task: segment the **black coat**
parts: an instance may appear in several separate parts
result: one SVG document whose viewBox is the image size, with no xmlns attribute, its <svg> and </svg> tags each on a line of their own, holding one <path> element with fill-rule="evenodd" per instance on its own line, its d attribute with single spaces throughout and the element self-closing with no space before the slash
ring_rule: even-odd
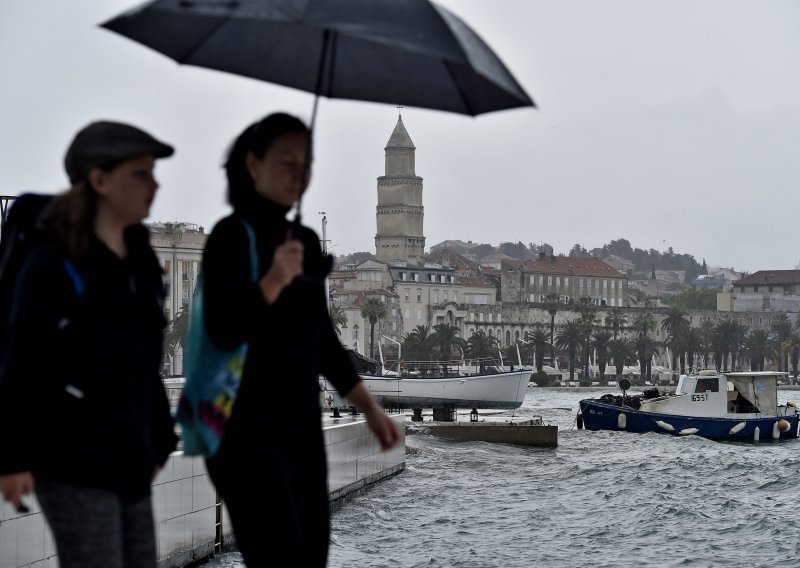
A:
<svg viewBox="0 0 800 568">
<path fill-rule="evenodd" d="M 317 234 L 304 226 L 299 237 L 304 246 L 304 275 L 285 288 L 272 305 L 267 304 L 251 276 L 247 231 L 235 215 L 220 220 L 208 238 L 204 255 L 204 310 L 209 337 L 221 348 L 228 349 L 248 341 L 248 352 L 238 395 L 219 450 L 207 463 L 213 482 L 228 506 L 237 542 L 247 560 L 263 566 L 276 558 L 292 558 L 297 566 L 325 566 L 330 532 L 326 458 L 320 402 L 319 375 L 323 375 L 345 396 L 360 380 L 337 336 L 327 308 L 324 279 L 330 267 L 322 255 Z M 276 247 L 286 240 L 289 229 L 286 209 L 259 197 L 240 213 L 255 230 L 258 249 L 259 275 L 264 275 L 270 267 Z M 276 521 L 268 532 L 262 528 L 265 510 Z"/>
<path fill-rule="evenodd" d="M 154 466 L 162 466 L 177 443 L 167 397 L 159 375 L 165 322 L 163 311 L 164 289 L 161 266 L 148 242 L 148 230 L 141 224 L 126 230 L 127 258 L 121 260 L 94 236 L 85 256 L 73 263 L 86 289 L 79 295 L 64 266 L 64 256 L 55 245 L 42 245 L 33 252 L 17 278 L 9 330 L 0 350 L 0 377 L 2 381 L 0 401 L 0 428 L 7 442 L 0 454 L 0 474 L 31 470 L 35 477 L 118 491 L 123 496 L 138 498 L 149 494 Z"/>
</svg>

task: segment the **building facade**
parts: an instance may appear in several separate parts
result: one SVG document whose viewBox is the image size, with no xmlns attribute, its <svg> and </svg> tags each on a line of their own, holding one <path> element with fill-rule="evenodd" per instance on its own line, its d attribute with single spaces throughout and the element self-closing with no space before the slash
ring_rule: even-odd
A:
<svg viewBox="0 0 800 568">
<path fill-rule="evenodd" d="M 762 270 L 754 273 L 734 282 L 730 291 L 731 296 L 729 304 L 734 312 L 786 312 L 795 313 L 800 312 L 800 270 Z"/>
</svg>

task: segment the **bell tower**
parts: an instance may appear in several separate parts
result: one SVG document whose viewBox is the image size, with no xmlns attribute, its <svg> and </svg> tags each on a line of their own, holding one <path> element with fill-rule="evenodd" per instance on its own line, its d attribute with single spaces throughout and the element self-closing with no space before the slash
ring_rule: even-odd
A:
<svg viewBox="0 0 800 568">
<path fill-rule="evenodd" d="M 422 199 L 423 179 L 415 174 L 415 147 L 402 121 L 402 117 L 398 114 L 398 121 L 385 147 L 385 175 L 377 178 L 378 203 L 376 208 L 377 232 L 375 237 L 376 257 L 380 260 L 401 260 L 415 262 L 423 260 L 425 247 L 425 240 L 423 228 L 424 210 Z"/>
</svg>

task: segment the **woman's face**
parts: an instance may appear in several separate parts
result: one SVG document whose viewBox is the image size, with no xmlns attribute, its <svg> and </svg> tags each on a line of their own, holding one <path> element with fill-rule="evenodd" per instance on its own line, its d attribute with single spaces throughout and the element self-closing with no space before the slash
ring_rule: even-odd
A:
<svg viewBox="0 0 800 568">
<path fill-rule="evenodd" d="M 151 206 L 155 197 L 156 191 L 159 186 L 154 176 L 155 157 L 151 155 L 145 155 L 126 160 L 109 171 L 104 171 L 99 168 L 94 168 L 90 173 L 89 178 L 91 183 L 98 195 L 98 206 L 103 208 L 125 226 L 139 223 L 149 216 Z"/>
<path fill-rule="evenodd" d="M 253 180 L 256 192 L 260 195 L 282 206 L 290 207 L 299 200 L 308 184 L 310 177 L 310 165 L 306 161 L 308 138 L 308 134 L 303 132 L 288 132 L 276 138 L 261 159 L 257 158 L 253 153 L 248 153 L 246 160 L 247 168 Z"/>
</svg>

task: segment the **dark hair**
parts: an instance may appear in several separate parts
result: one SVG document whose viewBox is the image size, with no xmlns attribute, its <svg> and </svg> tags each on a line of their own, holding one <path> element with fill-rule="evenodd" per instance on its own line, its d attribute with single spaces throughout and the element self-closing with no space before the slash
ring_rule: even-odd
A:
<svg viewBox="0 0 800 568">
<path fill-rule="evenodd" d="M 228 185 L 227 202 L 235 209 L 245 208 L 257 196 L 253 181 L 245 162 L 248 152 L 252 152 L 258 159 L 263 158 L 275 140 L 286 133 L 300 132 L 312 135 L 305 123 L 298 118 L 284 113 L 273 113 L 247 127 L 236 139 L 229 149 L 224 166 L 226 173 Z"/>
</svg>

